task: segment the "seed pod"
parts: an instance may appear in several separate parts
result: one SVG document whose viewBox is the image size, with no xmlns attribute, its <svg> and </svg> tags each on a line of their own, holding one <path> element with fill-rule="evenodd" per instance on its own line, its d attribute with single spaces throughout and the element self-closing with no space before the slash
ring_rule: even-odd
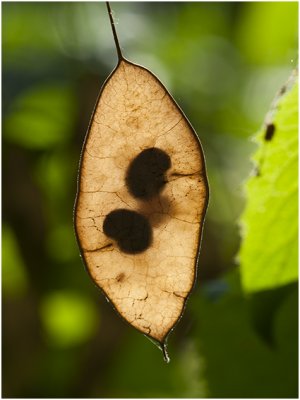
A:
<svg viewBox="0 0 300 400">
<path fill-rule="evenodd" d="M 122 317 L 141 332 L 158 342 L 163 350 L 166 358 L 165 339 L 182 314 L 186 300 L 195 282 L 197 261 L 203 223 L 208 200 L 208 187 L 203 152 L 198 137 L 185 116 L 161 82 L 148 70 L 125 59 L 121 53 L 110 10 L 109 12 L 120 62 L 105 83 L 100 93 L 88 131 L 81 156 L 75 212 L 75 228 L 83 260 L 93 280 L 100 287 Z"/>
</svg>

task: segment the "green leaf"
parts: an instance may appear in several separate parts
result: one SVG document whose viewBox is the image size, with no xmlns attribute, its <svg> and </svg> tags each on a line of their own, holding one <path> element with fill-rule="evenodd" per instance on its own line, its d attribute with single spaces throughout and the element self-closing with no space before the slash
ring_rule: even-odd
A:
<svg viewBox="0 0 300 400">
<path fill-rule="evenodd" d="M 256 138 L 260 145 L 253 158 L 258 164 L 256 176 L 251 176 L 246 185 L 247 204 L 241 219 L 243 230 L 243 240 L 240 252 L 240 258 L 242 282 L 243 287 L 246 292 L 253 292 L 281 286 L 296 280 L 298 272 L 297 267 L 298 253 L 297 246 L 298 224 L 298 198 L 297 193 L 298 179 L 298 86 L 295 82 L 289 91 L 278 99 L 276 107 L 272 110 L 267 128 L 260 131 Z M 275 129 L 272 136 L 272 124 Z"/>
</svg>

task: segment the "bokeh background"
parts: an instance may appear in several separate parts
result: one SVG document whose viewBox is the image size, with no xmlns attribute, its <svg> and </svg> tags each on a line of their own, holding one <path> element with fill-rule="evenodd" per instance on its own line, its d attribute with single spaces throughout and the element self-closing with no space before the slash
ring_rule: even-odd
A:
<svg viewBox="0 0 300 400">
<path fill-rule="evenodd" d="M 169 338 L 170 364 L 166 364 L 155 345 L 121 320 L 90 279 L 81 261 L 72 223 L 79 155 L 90 117 L 101 85 L 116 64 L 116 54 L 105 5 L 101 2 L 47 3 L 2 2 L 3 139 L 2 144 L 3 175 L 2 280 L 3 375 L 2 380 L 3 397 L 243 397 L 297 397 L 297 288 L 296 283 L 248 297 L 241 289 L 237 254 L 240 242 L 238 219 L 245 204 L 243 183 L 253 168 L 249 158 L 256 145 L 249 139 L 260 127 L 275 95 L 297 64 L 297 2 L 250 2 L 194 3 L 132 2 L 112 3 L 121 45 L 127 58 L 148 68 L 160 78 L 183 109 L 201 138 L 206 157 L 211 196 L 205 225 L 196 287 L 189 301 L 183 318 Z"/>
</svg>

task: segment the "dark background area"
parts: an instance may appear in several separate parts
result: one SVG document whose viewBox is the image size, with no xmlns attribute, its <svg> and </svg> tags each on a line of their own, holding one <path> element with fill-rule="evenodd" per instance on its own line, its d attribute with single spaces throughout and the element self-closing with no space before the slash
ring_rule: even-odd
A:
<svg viewBox="0 0 300 400">
<path fill-rule="evenodd" d="M 80 258 L 72 222 L 80 151 L 97 96 L 102 84 L 116 64 L 116 54 L 105 4 L 100 2 L 2 3 L 2 65 L 3 101 L 2 176 L 3 188 L 2 211 L 2 300 L 3 356 L 2 397 L 297 397 L 298 372 L 297 367 L 297 285 L 293 284 L 247 297 L 241 289 L 237 254 L 240 242 L 238 219 L 245 204 L 243 184 L 253 167 L 249 158 L 256 145 L 249 139 L 260 127 L 275 95 L 297 64 L 297 2 L 149 3 L 112 3 L 120 41 L 125 57 L 148 68 L 159 77 L 182 108 L 200 137 L 205 153 L 211 194 L 199 262 L 197 285 L 188 302 L 184 316 L 169 339 L 170 364 L 165 364 L 161 353 L 151 342 L 120 319 L 90 279 Z"/>
</svg>

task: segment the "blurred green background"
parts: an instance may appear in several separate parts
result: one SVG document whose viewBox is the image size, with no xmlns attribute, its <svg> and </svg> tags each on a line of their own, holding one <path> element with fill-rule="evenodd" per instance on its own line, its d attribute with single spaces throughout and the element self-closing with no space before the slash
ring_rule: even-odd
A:
<svg viewBox="0 0 300 400">
<path fill-rule="evenodd" d="M 169 339 L 170 364 L 165 364 L 161 353 L 149 340 L 127 325 L 119 318 L 88 276 L 81 261 L 74 234 L 72 218 L 80 150 L 100 87 L 117 62 L 105 4 L 100 2 L 2 3 L 3 138 L 2 143 L 3 178 L 2 277 L 3 376 L 2 381 L 3 397 L 282 397 L 297 397 L 297 336 L 297 284 L 293 283 L 280 288 L 246 296 L 241 289 L 239 267 L 235 259 L 240 243 L 238 220 L 245 203 L 242 185 L 253 167 L 249 157 L 256 146 L 249 139 L 260 127 L 275 95 L 297 64 L 298 3 L 294 2 L 151 3 L 145 2 L 112 3 L 120 41 L 125 57 L 148 68 L 162 80 L 187 115 L 202 141 L 206 157 L 211 196 L 204 230 L 197 285 L 188 303 L 184 316 Z"/>
</svg>

